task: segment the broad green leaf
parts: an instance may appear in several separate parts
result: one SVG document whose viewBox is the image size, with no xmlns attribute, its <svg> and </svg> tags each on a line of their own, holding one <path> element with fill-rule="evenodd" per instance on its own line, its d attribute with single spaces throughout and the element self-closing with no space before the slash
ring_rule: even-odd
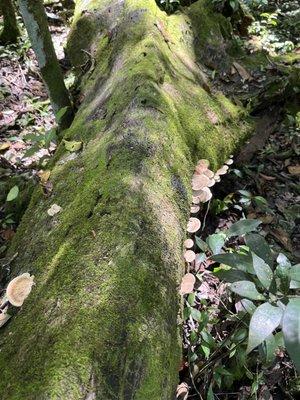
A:
<svg viewBox="0 0 300 400">
<path fill-rule="evenodd" d="M 224 244 L 227 236 L 222 233 L 217 233 L 219 234 L 215 234 L 209 235 L 206 241 L 213 254 L 216 254 L 220 252 Z"/>
<path fill-rule="evenodd" d="M 196 244 L 199 248 L 201 250 L 204 252 L 208 250 L 208 245 L 200 238 L 196 236 L 195 235 L 195 240 Z"/>
<path fill-rule="evenodd" d="M 258 292 L 254 283 L 249 281 L 240 281 L 230 284 L 229 288 L 240 296 L 245 297 L 252 300 L 264 300 L 265 298 L 263 295 Z"/>
<path fill-rule="evenodd" d="M 247 353 L 251 352 L 254 348 L 261 344 L 280 324 L 282 318 L 283 312 L 279 307 L 275 307 L 268 303 L 265 303 L 257 307 L 250 321 L 249 330 L 249 336 L 248 340 Z"/>
<path fill-rule="evenodd" d="M 195 304 L 196 296 L 196 294 L 194 293 L 190 293 L 188 296 L 188 302 L 192 308 Z"/>
<path fill-rule="evenodd" d="M 300 289 L 300 282 L 298 281 L 292 280 L 291 279 L 289 288 L 292 289 Z"/>
<path fill-rule="evenodd" d="M 255 311 L 257 307 L 255 305 L 251 300 L 245 298 L 240 301 L 242 309 L 243 309 L 247 312 L 252 315 Z"/>
<path fill-rule="evenodd" d="M 299 264 L 292 266 L 290 270 L 290 277 L 291 279 L 299 282 L 300 280 L 300 264 Z"/>
<path fill-rule="evenodd" d="M 221 280 L 223 280 L 230 283 L 237 282 L 235 281 L 250 280 L 249 275 L 242 271 L 232 268 L 220 265 L 222 266 L 218 268 L 216 268 L 212 273 L 216 276 Z"/>
<path fill-rule="evenodd" d="M 222 254 L 214 255 L 210 258 L 217 262 L 230 266 L 230 267 L 238 269 L 242 271 L 250 273 L 255 274 L 253 267 L 252 257 L 251 254 L 243 255 L 245 254 L 233 253 L 228 253 L 226 254 Z"/>
<path fill-rule="evenodd" d="M 287 257 L 282 253 L 279 253 L 279 254 L 276 260 L 278 264 L 282 266 L 289 267 L 291 266 L 291 264 Z"/>
<path fill-rule="evenodd" d="M 191 308 L 191 314 L 192 318 L 198 322 L 202 321 L 201 320 L 201 312 L 198 310 L 194 308 Z"/>
<path fill-rule="evenodd" d="M 80 150 L 82 146 L 82 142 L 72 141 L 63 140 L 64 144 L 66 149 L 71 152 L 75 152 Z"/>
<path fill-rule="evenodd" d="M 242 219 L 244 220 L 240 220 L 235 223 L 225 232 L 227 236 L 228 237 L 244 235 L 255 230 L 261 223 L 261 221 L 252 219 Z"/>
<path fill-rule="evenodd" d="M 286 348 L 291 358 L 295 365 L 299 373 L 300 371 L 300 297 L 291 299 L 286 308 L 283 315 L 282 326 L 283 335 Z"/>
<path fill-rule="evenodd" d="M 268 336 L 263 343 L 262 348 L 262 350 L 264 354 L 264 359 L 265 363 L 267 366 L 271 364 L 274 360 L 276 356 L 276 354 L 275 353 L 278 348 L 275 338 L 273 334 L 272 334 Z"/>
<path fill-rule="evenodd" d="M 245 238 L 246 244 L 252 252 L 253 252 L 258 256 L 264 260 L 271 268 L 273 264 L 273 259 L 271 251 L 269 246 L 265 239 L 260 235 L 255 233 L 249 233 L 251 234 L 247 234 Z"/>
<path fill-rule="evenodd" d="M 67 106 L 62 108 L 55 114 L 57 115 L 55 115 L 57 123 L 59 123 L 63 117 L 67 112 L 69 109 L 69 107 Z"/>
<path fill-rule="evenodd" d="M 12 201 L 17 198 L 19 193 L 19 189 L 17 185 L 13 186 L 15 187 L 12 187 L 7 195 L 6 201 L 8 202 Z"/>
<path fill-rule="evenodd" d="M 265 288 L 269 290 L 270 287 L 273 279 L 273 273 L 271 269 L 268 264 L 266 264 L 264 260 L 256 255 L 255 253 L 252 253 L 253 262 L 253 266 L 257 276 L 259 280 Z"/>
</svg>

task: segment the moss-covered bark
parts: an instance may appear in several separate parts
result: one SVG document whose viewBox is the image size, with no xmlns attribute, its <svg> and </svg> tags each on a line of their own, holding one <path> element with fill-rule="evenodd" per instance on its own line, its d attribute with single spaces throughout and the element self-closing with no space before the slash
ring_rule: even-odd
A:
<svg viewBox="0 0 300 400">
<path fill-rule="evenodd" d="M 92 67 L 83 80 L 82 95 L 83 101 L 72 125 L 65 135 L 66 140 L 83 141 L 83 149 L 75 155 L 68 153 L 62 142 L 56 154 L 50 179 L 53 184 L 51 197 L 44 197 L 40 189 L 36 190 L 20 225 L 9 254 L 20 253 L 11 266 L 11 276 L 28 271 L 36 275 L 36 286 L 21 310 L 0 333 L 0 399 L 5 400 L 88 400 L 99 399 L 172 400 L 180 362 L 180 327 L 178 320 L 180 301 L 177 288 L 183 271 L 182 248 L 191 195 L 190 179 L 195 161 L 200 157 L 210 159 L 213 167 L 217 167 L 245 136 L 249 127 L 243 120 L 245 115 L 220 93 L 212 94 L 195 54 L 199 43 L 222 44 L 224 40 L 216 18 L 202 2 L 194 3 L 188 15 L 181 13 L 169 17 L 158 8 L 154 0 L 96 0 L 78 2 L 73 30 L 70 37 L 68 51 L 74 63 L 80 65 L 82 48 L 92 56 Z M 88 20 L 92 33 L 85 42 L 81 32 L 82 20 Z M 46 212 L 54 202 L 63 208 L 52 218 Z M 218 120 L 210 121 L 212 111 Z"/>
<path fill-rule="evenodd" d="M 0 0 L 0 12 L 3 16 L 4 24 L 3 29 L 0 36 L 0 44 L 9 44 L 16 43 L 20 33 L 19 33 L 13 0 Z"/>
<path fill-rule="evenodd" d="M 62 129 L 69 127 L 73 117 L 73 113 L 69 95 L 64 83 L 63 75 L 56 56 L 49 29 L 45 9 L 41 0 L 19 0 L 19 6 L 27 32 L 38 61 L 39 67 L 49 95 L 53 111 Z M 68 107 L 67 111 L 62 118 L 58 118 L 57 114 L 59 110 L 66 107 Z"/>
</svg>

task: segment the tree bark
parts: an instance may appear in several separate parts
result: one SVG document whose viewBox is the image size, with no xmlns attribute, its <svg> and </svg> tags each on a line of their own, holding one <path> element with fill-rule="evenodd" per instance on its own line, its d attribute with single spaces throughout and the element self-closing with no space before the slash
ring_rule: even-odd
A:
<svg viewBox="0 0 300 400">
<path fill-rule="evenodd" d="M 168 16 L 157 7 L 155 1 L 135 0 L 77 1 L 73 30 L 69 38 L 68 53 L 79 70 L 88 53 L 91 67 L 82 80 L 82 104 L 64 139 L 84 142 L 80 152 L 70 154 L 61 142 L 51 166 L 52 194 L 46 198 L 37 187 L 15 237 L 7 258 L 19 253 L 11 264 L 7 280 L 22 272 L 32 272 L 35 276 L 36 285 L 23 307 L 0 332 L 0 399 L 5 400 L 105 400 L 171 400 L 174 396 L 181 358 L 180 299 L 178 288 L 184 269 L 182 249 L 191 198 L 190 181 L 196 159 L 208 158 L 216 169 L 250 131 L 242 111 L 220 93 L 210 94 L 210 86 L 201 69 L 202 55 L 216 63 L 228 64 L 230 60 L 224 51 L 225 41 L 219 24 L 228 24 L 223 17 L 213 14 L 204 1 L 198 1 L 185 13 Z M 61 211 L 51 218 L 46 211 L 54 204 L 60 205 Z"/>
<path fill-rule="evenodd" d="M 20 33 L 18 27 L 15 10 L 14 4 L 12 0 L 0 0 L 0 10 L 3 16 L 4 26 L 0 38 L 0 43 L 5 45 L 6 44 L 11 44 L 16 43 Z"/>
<path fill-rule="evenodd" d="M 69 127 L 73 118 L 73 112 L 68 92 L 65 86 L 61 69 L 57 59 L 48 25 L 46 13 L 43 4 L 41 0 L 19 0 L 19 6 L 28 35 L 37 58 L 42 77 L 45 83 L 56 119 L 62 129 Z M 66 107 L 68 107 L 62 118 L 58 118 L 58 111 Z"/>
</svg>

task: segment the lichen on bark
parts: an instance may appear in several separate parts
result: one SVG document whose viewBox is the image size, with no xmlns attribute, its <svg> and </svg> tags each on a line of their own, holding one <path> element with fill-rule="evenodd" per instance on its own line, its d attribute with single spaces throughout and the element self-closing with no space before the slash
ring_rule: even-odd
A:
<svg viewBox="0 0 300 400">
<path fill-rule="evenodd" d="M 54 192 L 46 199 L 40 189 L 36 189 L 15 237 L 9 254 L 20 253 L 11 266 L 11 276 L 24 272 L 35 274 L 36 286 L 20 311 L 0 333 L 1 399 L 62 400 L 102 399 L 171 400 L 175 390 L 181 355 L 179 315 L 181 301 L 177 289 L 183 271 L 182 248 L 191 197 L 190 178 L 197 158 L 208 158 L 214 167 L 220 165 L 250 131 L 242 111 L 219 93 L 212 94 L 195 51 L 197 27 L 193 27 L 189 14 L 181 13 L 169 17 L 157 7 L 155 1 L 135 0 L 96 0 L 77 2 L 75 21 L 68 48 L 71 59 L 76 60 L 78 51 L 85 50 L 94 58 L 94 68 L 88 72 L 82 82 L 82 103 L 73 123 L 65 135 L 65 139 L 84 141 L 83 149 L 73 157 L 69 157 L 62 142 L 52 162 L 51 180 Z M 87 48 L 78 48 L 81 22 L 88 15 L 92 21 L 93 34 L 85 44 Z M 50 217 L 46 212 L 54 202 L 63 208 L 56 216 Z M 191 7 L 199 14 L 204 6 L 202 0 Z M 211 22 L 206 35 L 215 35 L 214 26 Z M 216 115 L 218 122 L 211 122 L 209 111 Z M 213 18 L 212 14 L 203 13 L 202 18 Z"/>
</svg>

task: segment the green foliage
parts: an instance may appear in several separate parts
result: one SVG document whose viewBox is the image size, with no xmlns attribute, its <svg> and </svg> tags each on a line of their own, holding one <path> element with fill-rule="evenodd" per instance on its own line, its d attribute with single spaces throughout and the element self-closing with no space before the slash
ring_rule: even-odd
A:
<svg viewBox="0 0 300 400">
<path fill-rule="evenodd" d="M 215 269 L 215 274 L 230 283 L 229 287 L 231 291 L 241 297 L 243 302 L 250 300 L 265 302 L 257 306 L 250 320 L 247 352 L 250 352 L 260 345 L 261 351 L 265 352 L 269 350 L 269 346 L 273 346 L 272 335 L 282 327 L 284 335 L 284 343 L 298 370 L 300 366 L 300 297 L 294 296 L 294 281 L 300 282 L 300 264 L 292 266 L 288 259 L 282 254 L 278 255 L 275 268 L 273 264 L 273 255 L 266 241 L 258 234 L 248 234 L 245 240 L 248 250 L 248 257 L 235 251 L 232 253 L 216 255 L 210 258 L 220 263 L 220 268 Z M 240 235 L 247 233 L 248 225 L 236 231 Z M 251 254 L 251 267 L 249 270 L 249 262 Z M 241 262 L 243 256 L 248 262 Z M 270 353 L 267 358 L 270 362 Z M 228 265 L 225 269 L 223 264 Z"/>
<path fill-rule="evenodd" d="M 160 7 L 168 13 L 171 13 L 177 10 L 181 3 L 181 0 L 156 0 L 156 1 Z"/>
</svg>

